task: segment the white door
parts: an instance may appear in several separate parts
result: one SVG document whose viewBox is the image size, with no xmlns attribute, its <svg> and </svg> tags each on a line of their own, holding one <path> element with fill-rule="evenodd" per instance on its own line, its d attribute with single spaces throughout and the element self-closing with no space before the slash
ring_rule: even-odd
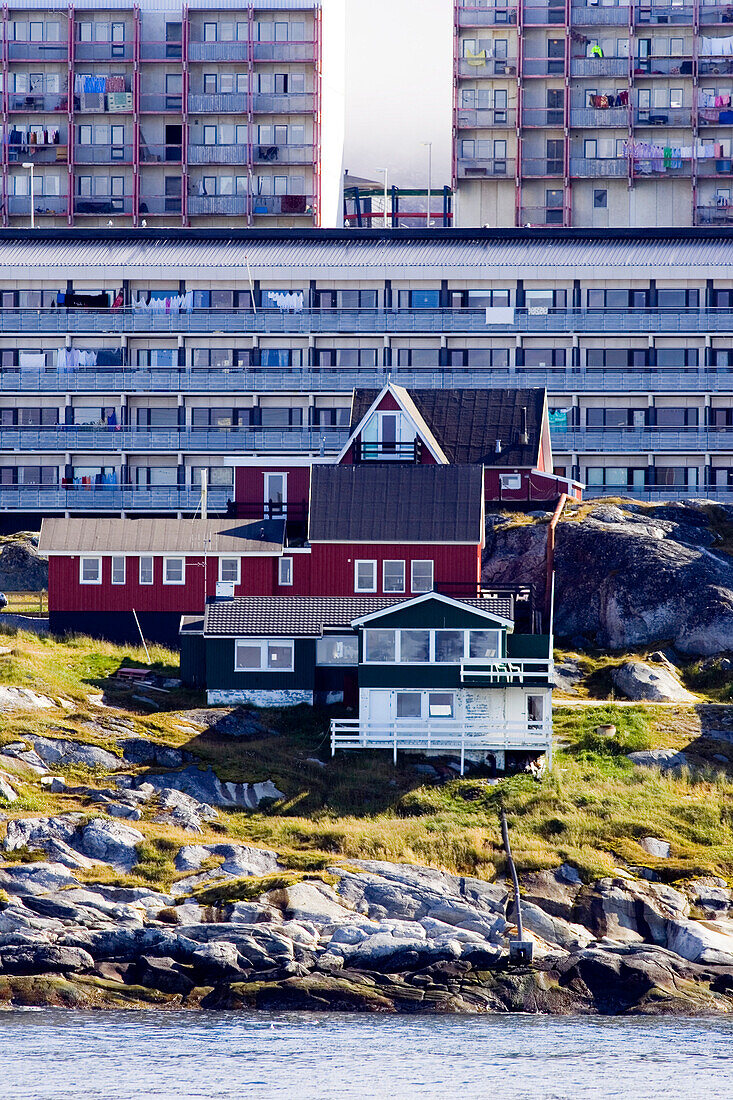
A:
<svg viewBox="0 0 733 1100">
<path fill-rule="evenodd" d="M 388 690 L 372 690 L 369 694 L 369 699 L 368 720 L 370 724 L 388 725 L 393 721 L 393 693 Z"/>
</svg>

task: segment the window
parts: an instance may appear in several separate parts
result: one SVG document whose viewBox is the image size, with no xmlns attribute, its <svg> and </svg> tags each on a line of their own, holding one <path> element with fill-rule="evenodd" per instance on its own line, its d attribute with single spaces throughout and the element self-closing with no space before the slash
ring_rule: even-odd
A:
<svg viewBox="0 0 733 1100">
<path fill-rule="evenodd" d="M 496 630 L 471 630 L 469 634 L 469 656 L 473 658 L 494 658 L 499 656 L 499 642 L 500 632 Z"/>
<path fill-rule="evenodd" d="M 365 634 L 365 661 L 370 662 L 377 662 L 394 663 L 396 659 L 396 636 L 394 630 L 374 629 L 366 629 Z"/>
<path fill-rule="evenodd" d="M 376 561 L 364 560 L 357 560 L 355 563 L 355 592 L 376 592 L 377 588 L 376 577 L 376 569 L 377 565 Z"/>
<path fill-rule="evenodd" d="M 139 558 L 139 585 L 152 585 L 154 580 L 154 559 L 150 556 L 144 556 Z"/>
<path fill-rule="evenodd" d="M 431 692 L 428 696 L 428 718 L 453 718 L 455 709 L 453 693 L 435 693 Z"/>
<path fill-rule="evenodd" d="M 292 557 L 281 557 L 278 562 L 278 584 L 281 586 L 291 586 L 293 583 L 293 561 Z"/>
<path fill-rule="evenodd" d="M 124 585 L 126 581 L 126 559 L 121 556 L 113 556 L 111 560 L 111 583 L 114 585 Z"/>
<path fill-rule="evenodd" d="M 427 663 L 430 659 L 430 630 L 401 630 L 400 635 L 400 663 Z"/>
<path fill-rule="evenodd" d="M 396 696 L 396 717 L 399 719 L 420 719 L 422 714 L 422 697 L 420 693 L 414 692 L 398 692 Z"/>
<path fill-rule="evenodd" d="M 464 656 L 464 630 L 435 630 L 435 663 L 460 663 Z"/>
<path fill-rule="evenodd" d="M 241 560 L 239 557 L 219 558 L 219 582 L 230 582 L 236 585 L 240 585 L 240 572 Z"/>
<path fill-rule="evenodd" d="M 80 560 L 80 584 L 93 584 L 100 585 L 102 582 L 102 562 L 101 558 L 95 557 L 82 557 Z"/>
<path fill-rule="evenodd" d="M 165 557 L 163 563 L 163 583 L 171 585 L 181 585 L 185 583 L 185 559 L 182 557 Z"/>
<path fill-rule="evenodd" d="M 358 662 L 358 639 L 354 636 L 335 636 L 331 637 L 324 637 L 317 640 L 316 649 L 316 663 L 320 666 L 356 666 Z"/>
<path fill-rule="evenodd" d="M 416 560 L 411 563 L 411 589 L 413 593 L 426 593 L 432 591 L 434 583 L 434 564 L 432 560 Z"/>
<path fill-rule="evenodd" d="M 527 698 L 527 719 L 530 724 L 543 722 L 544 714 L 544 697 L 540 695 L 529 695 Z"/>
<path fill-rule="evenodd" d="M 607 209 L 607 190 L 603 189 L 599 189 L 593 191 L 593 203 L 594 209 Z"/>
<path fill-rule="evenodd" d="M 405 591 L 405 562 L 396 560 L 385 560 L 383 563 L 383 589 L 384 593 L 401 593 Z"/>
<path fill-rule="evenodd" d="M 265 518 L 285 515 L 287 506 L 287 475 L 283 473 L 265 473 L 264 477 L 265 491 L 264 497 L 265 511 Z"/>
<path fill-rule="evenodd" d="M 235 642 L 235 671 L 259 671 L 290 672 L 294 671 L 294 641 L 290 639 L 242 639 Z"/>
</svg>

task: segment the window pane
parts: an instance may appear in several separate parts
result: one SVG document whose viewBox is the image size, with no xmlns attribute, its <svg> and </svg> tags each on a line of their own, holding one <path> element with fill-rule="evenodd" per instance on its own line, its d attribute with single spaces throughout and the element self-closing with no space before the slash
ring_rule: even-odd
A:
<svg viewBox="0 0 733 1100">
<path fill-rule="evenodd" d="M 421 694 L 414 692 L 409 693 L 397 693 L 396 708 L 396 718 L 420 718 L 422 711 L 422 698 Z"/>
<path fill-rule="evenodd" d="M 367 629 L 365 633 L 365 656 L 367 661 L 382 662 L 395 662 L 396 657 L 395 636 L 395 631 L 391 630 Z"/>
<path fill-rule="evenodd" d="M 470 645 L 469 649 L 470 657 L 481 658 L 493 658 L 499 655 L 498 648 L 499 632 L 495 630 L 472 630 L 470 633 Z"/>
<path fill-rule="evenodd" d="M 356 570 L 356 591 L 372 591 L 376 590 L 376 563 L 372 561 L 362 561 L 357 563 Z"/>
<path fill-rule="evenodd" d="M 262 667 L 261 662 L 262 654 L 260 645 L 247 642 L 236 642 L 236 668 L 239 670 L 258 670 Z"/>
<path fill-rule="evenodd" d="M 431 591 L 433 587 L 433 561 L 412 561 L 412 589 L 413 593 L 423 593 Z"/>
<path fill-rule="evenodd" d="M 139 561 L 139 584 L 153 584 L 153 557 L 141 557 Z"/>
<path fill-rule="evenodd" d="M 429 642 L 430 632 L 426 630 L 402 630 L 401 635 L 401 661 L 405 663 L 429 661 Z"/>
<path fill-rule="evenodd" d="M 112 557 L 112 584 L 125 584 L 125 557 Z"/>
<path fill-rule="evenodd" d="M 529 722 L 542 722 L 544 713 L 544 700 L 543 696 L 531 695 L 527 697 L 527 716 Z"/>
<path fill-rule="evenodd" d="M 404 561 L 385 561 L 383 567 L 383 589 L 385 593 L 403 592 L 405 587 L 405 565 Z"/>
<path fill-rule="evenodd" d="M 100 578 L 101 562 L 99 558 L 82 558 L 82 568 L 81 572 L 82 580 L 86 582 L 95 582 Z"/>
<path fill-rule="evenodd" d="M 347 636 L 343 637 L 325 637 L 317 640 L 317 665 L 345 665 L 354 666 L 358 664 L 358 639 L 354 636 Z"/>
<path fill-rule="evenodd" d="M 454 714 L 454 697 L 452 693 L 429 693 L 429 717 L 440 717 L 453 718 Z"/>
<path fill-rule="evenodd" d="M 289 642 L 282 643 L 268 642 L 268 668 L 272 669 L 291 670 L 293 666 L 293 644 Z"/>
<path fill-rule="evenodd" d="M 464 653 L 464 635 L 462 630 L 437 630 L 435 634 L 435 663 L 458 663 L 462 660 Z"/>
<path fill-rule="evenodd" d="M 235 558 L 220 559 L 220 579 L 225 582 L 237 582 L 239 569 L 239 559 Z"/>
<path fill-rule="evenodd" d="M 169 582 L 178 582 L 183 580 L 183 558 L 171 558 L 165 560 L 165 579 Z"/>
</svg>

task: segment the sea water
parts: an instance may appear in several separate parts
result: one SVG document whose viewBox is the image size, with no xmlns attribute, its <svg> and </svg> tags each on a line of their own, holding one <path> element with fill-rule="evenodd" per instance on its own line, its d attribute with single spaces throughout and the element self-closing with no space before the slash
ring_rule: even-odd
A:
<svg viewBox="0 0 733 1100">
<path fill-rule="evenodd" d="M 462 1017 L 442 1016 L 388 1016 L 308 1013 L 92 1012 L 30 1010 L 0 1012 L 0 1096 L 35 1100 L 225 1100 L 242 1097 L 311 1100 L 398 1100 L 402 1097 L 515 1100 L 583 1100 L 589 1098 L 730 1100 L 733 1095 L 733 1019 L 550 1017 L 515 1015 Z"/>
</svg>

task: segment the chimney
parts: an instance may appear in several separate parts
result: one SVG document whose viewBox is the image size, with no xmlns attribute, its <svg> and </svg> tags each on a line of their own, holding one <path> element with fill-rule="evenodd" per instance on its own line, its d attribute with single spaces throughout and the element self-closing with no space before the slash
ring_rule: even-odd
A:
<svg viewBox="0 0 733 1100">
<path fill-rule="evenodd" d="M 501 446 L 501 440 L 497 439 L 495 447 L 495 452 L 497 455 L 501 454 L 502 447 Z"/>
<path fill-rule="evenodd" d="M 522 429 L 520 437 L 520 443 L 526 446 L 529 442 L 527 427 L 527 407 L 523 406 L 521 410 L 522 414 Z"/>
</svg>

